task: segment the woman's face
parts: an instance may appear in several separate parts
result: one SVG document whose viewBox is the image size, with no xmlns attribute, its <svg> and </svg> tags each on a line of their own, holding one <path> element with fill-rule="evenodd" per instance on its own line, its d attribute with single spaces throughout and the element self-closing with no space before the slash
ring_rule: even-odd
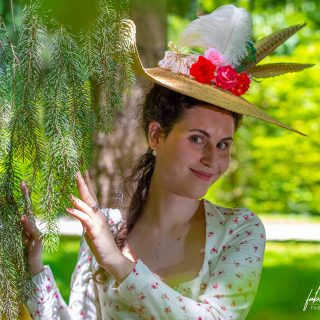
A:
<svg viewBox="0 0 320 320">
<path fill-rule="evenodd" d="M 171 192 L 181 196 L 197 199 L 203 197 L 211 185 L 228 169 L 230 161 L 230 151 L 234 133 L 234 119 L 229 112 L 216 109 L 211 106 L 200 105 L 185 111 L 184 117 L 177 123 L 173 127 L 171 131 L 165 139 L 163 133 L 157 141 L 156 145 L 150 147 L 157 150 L 155 169 L 154 174 L 159 187 L 164 188 Z"/>
</svg>

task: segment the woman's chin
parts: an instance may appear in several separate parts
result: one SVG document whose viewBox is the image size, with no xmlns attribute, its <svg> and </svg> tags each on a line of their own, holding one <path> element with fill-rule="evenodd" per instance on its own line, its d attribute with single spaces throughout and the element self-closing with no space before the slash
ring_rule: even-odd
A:
<svg viewBox="0 0 320 320">
<path fill-rule="evenodd" d="M 193 190 L 188 192 L 188 197 L 194 199 L 199 199 L 203 198 L 206 194 L 209 188 L 198 188 L 197 190 Z"/>
</svg>

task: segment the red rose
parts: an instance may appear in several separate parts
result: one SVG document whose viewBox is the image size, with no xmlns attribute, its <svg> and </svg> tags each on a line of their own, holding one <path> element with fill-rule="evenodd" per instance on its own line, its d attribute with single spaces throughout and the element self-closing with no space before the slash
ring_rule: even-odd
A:
<svg viewBox="0 0 320 320">
<path fill-rule="evenodd" d="M 232 93 L 238 96 L 240 96 L 246 92 L 249 88 L 250 83 L 251 81 L 248 75 L 244 72 L 242 73 L 237 75 L 237 83 L 235 87 L 230 90 Z"/>
<path fill-rule="evenodd" d="M 189 71 L 191 76 L 193 76 L 198 82 L 203 83 L 210 83 L 214 78 L 214 72 L 216 68 L 216 66 L 210 61 L 204 57 L 203 56 L 199 56 L 198 61 L 192 64 Z"/>
<path fill-rule="evenodd" d="M 220 67 L 217 71 L 217 74 L 215 78 L 215 82 L 217 86 L 223 89 L 228 90 L 236 86 L 237 82 L 237 75 L 238 75 L 235 69 L 234 70 L 231 66 L 227 65 L 228 66 L 224 66 Z"/>
</svg>

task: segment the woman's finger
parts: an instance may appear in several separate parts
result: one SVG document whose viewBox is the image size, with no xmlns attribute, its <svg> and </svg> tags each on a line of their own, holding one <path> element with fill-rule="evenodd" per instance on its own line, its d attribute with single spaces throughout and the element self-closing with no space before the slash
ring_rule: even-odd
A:
<svg viewBox="0 0 320 320">
<path fill-rule="evenodd" d="M 91 219 L 87 214 L 82 212 L 82 211 L 72 208 L 68 208 L 67 207 L 66 212 L 77 218 L 82 224 L 84 228 L 91 226 Z"/>
<path fill-rule="evenodd" d="M 29 232 L 29 236 L 27 237 L 31 237 L 30 236 L 36 239 L 39 239 L 41 235 L 39 231 L 33 223 L 28 219 L 26 215 L 23 215 L 21 219 L 24 226 L 25 230 L 28 235 Z"/>
<path fill-rule="evenodd" d="M 95 200 L 92 196 L 82 176 L 80 172 L 77 172 L 76 176 L 77 178 L 76 180 L 81 199 L 85 202 L 88 206 L 93 207 L 97 204 Z"/>
<path fill-rule="evenodd" d="M 95 213 L 92 207 L 91 207 L 86 203 L 83 201 L 72 195 L 70 195 L 70 198 L 72 202 L 76 209 L 77 209 L 90 216 L 90 217 L 95 214 Z"/>
<path fill-rule="evenodd" d="M 31 201 L 29 189 L 25 181 L 21 181 L 20 184 L 20 188 L 22 192 L 24 199 L 24 201 L 26 206 L 26 210 L 29 215 L 29 216 L 33 216 L 31 206 Z"/>
<path fill-rule="evenodd" d="M 98 201 L 96 197 L 95 188 L 93 183 L 90 177 L 88 170 L 86 170 L 84 174 L 84 179 L 91 195 L 94 199 L 97 204 L 98 202 Z"/>
<path fill-rule="evenodd" d="M 30 236 L 31 236 L 29 232 L 24 229 L 23 230 L 22 235 L 23 233 L 23 238 L 30 238 Z"/>
</svg>

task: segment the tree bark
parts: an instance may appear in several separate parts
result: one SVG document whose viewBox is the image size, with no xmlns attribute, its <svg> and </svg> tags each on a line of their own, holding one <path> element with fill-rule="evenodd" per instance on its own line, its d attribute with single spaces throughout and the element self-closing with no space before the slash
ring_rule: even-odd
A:
<svg viewBox="0 0 320 320">
<path fill-rule="evenodd" d="M 139 124 L 137 113 L 143 101 L 143 97 L 151 84 L 146 79 L 138 78 L 130 94 L 124 98 L 124 110 L 116 114 L 114 121 L 114 128 L 113 133 L 106 135 L 98 131 L 94 136 L 95 153 L 93 165 L 89 171 L 92 179 L 96 187 L 96 193 L 101 207 L 114 207 L 122 201 L 122 194 L 120 188 L 121 182 L 124 177 L 130 173 L 138 156 L 146 150 L 147 144 Z M 137 28 L 137 44 L 139 53 L 144 66 L 153 68 L 164 55 L 167 40 L 166 37 L 166 1 L 160 0 L 150 2 L 139 0 L 131 0 L 130 17 L 135 23 Z M 94 86 L 96 102 L 102 96 L 100 91 L 104 89 L 100 86 Z M 95 105 L 102 105 L 98 103 Z"/>
</svg>

